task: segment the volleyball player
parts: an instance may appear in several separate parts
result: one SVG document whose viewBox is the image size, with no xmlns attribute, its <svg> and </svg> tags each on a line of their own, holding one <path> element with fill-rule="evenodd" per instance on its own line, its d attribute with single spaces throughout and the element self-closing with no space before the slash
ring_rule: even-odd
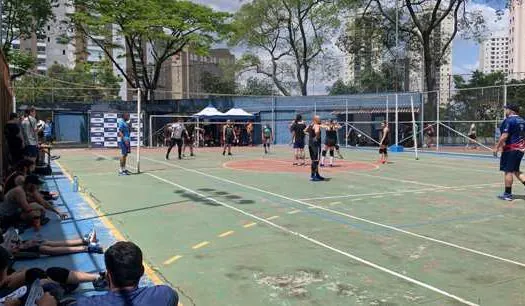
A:
<svg viewBox="0 0 525 306">
<path fill-rule="evenodd" d="M 292 135 L 293 141 L 294 157 L 294 161 L 293 165 L 305 165 L 305 154 L 304 150 L 305 144 L 305 134 L 304 130 L 307 128 L 306 123 L 302 119 L 302 115 L 298 114 L 295 119 L 290 128 Z"/>
<path fill-rule="evenodd" d="M 273 141 L 273 135 L 272 130 L 268 124 L 267 124 L 263 127 L 262 132 L 263 145 L 265 153 L 266 154 L 268 154 L 270 149 L 270 146 Z"/>
<path fill-rule="evenodd" d="M 169 160 L 169 156 L 172 149 L 176 144 L 178 151 L 178 159 L 181 161 L 182 157 L 183 136 L 186 132 L 185 127 L 184 127 L 182 118 L 181 120 L 180 118 L 177 122 L 172 124 L 169 128 L 169 129 L 171 133 L 170 141 L 170 145 L 167 151 L 165 156 L 166 160 Z"/>
<path fill-rule="evenodd" d="M 389 143 L 389 141 L 390 131 L 388 127 L 388 123 L 385 119 L 385 121 L 383 121 L 381 125 L 382 129 L 382 136 L 380 142 L 380 147 L 379 151 L 380 157 L 380 162 L 383 164 L 387 163 L 388 155 L 387 150 Z"/>
<path fill-rule="evenodd" d="M 321 129 L 322 127 L 319 116 L 315 116 L 312 123 L 304 130 L 309 136 L 309 150 L 311 161 L 311 176 L 310 180 L 315 182 L 319 181 L 323 181 L 326 179 L 319 175 L 319 161 L 321 150 L 321 143 L 322 145 L 321 136 Z"/>
<path fill-rule="evenodd" d="M 330 167 L 333 167 L 334 153 L 337 143 L 337 132 L 340 127 L 334 120 L 330 120 L 330 121 L 326 128 L 326 134 L 325 147 L 322 153 L 321 161 L 320 166 L 324 168 L 324 164 L 327 152 L 329 152 L 330 156 Z"/>
<path fill-rule="evenodd" d="M 186 152 L 186 148 L 189 148 L 190 152 L 190 156 L 193 157 L 194 155 L 194 136 L 196 129 L 194 125 L 192 124 L 187 125 L 187 126 L 183 135 L 183 151 L 182 156 L 184 157 Z"/>
<path fill-rule="evenodd" d="M 120 163 L 119 175 L 129 175 L 130 172 L 126 169 L 127 156 L 131 153 L 130 140 L 130 136 L 131 124 L 129 121 L 130 117 L 128 113 L 124 113 L 121 118 L 117 118 L 117 142 L 121 152 Z"/>
<path fill-rule="evenodd" d="M 223 153 L 221 154 L 225 155 L 227 150 L 230 157 L 232 155 L 231 151 L 231 147 L 237 140 L 236 136 L 234 132 L 234 128 L 232 124 L 231 125 L 231 120 L 227 120 L 226 124 L 223 128 L 223 140 L 224 146 Z"/>
</svg>

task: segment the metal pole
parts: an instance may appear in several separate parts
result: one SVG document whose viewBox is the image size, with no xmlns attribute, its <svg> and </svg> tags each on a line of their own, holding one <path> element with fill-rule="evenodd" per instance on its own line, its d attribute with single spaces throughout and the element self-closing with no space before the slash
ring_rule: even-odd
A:
<svg viewBox="0 0 525 306">
<path fill-rule="evenodd" d="M 399 118 L 398 117 L 398 94 L 396 94 L 395 97 L 395 140 L 396 146 L 398 146 L 398 142 L 399 138 L 398 131 Z"/>
<path fill-rule="evenodd" d="M 436 150 L 439 151 L 440 135 L 440 124 L 441 126 L 440 119 L 440 93 L 441 92 L 437 91 L 437 98 L 436 102 L 437 112 L 437 121 L 436 128 L 437 126 L 436 135 Z"/>
<path fill-rule="evenodd" d="M 420 96 L 421 100 L 420 117 L 420 123 L 421 133 L 420 137 L 422 141 L 422 145 L 424 142 L 424 100 L 424 96 L 421 92 Z"/>
<path fill-rule="evenodd" d="M 17 112 L 17 108 L 16 97 L 17 96 L 13 95 L 13 113 L 16 113 Z"/>
<path fill-rule="evenodd" d="M 275 137 L 276 133 L 275 128 L 276 128 L 275 119 L 275 111 L 276 103 L 276 99 L 275 95 L 272 99 L 272 130 L 274 134 L 274 143 L 276 142 Z"/>
<path fill-rule="evenodd" d="M 503 100 L 504 106 L 507 106 L 507 85 L 508 84 L 504 83 L 503 88 Z M 503 110 L 503 119 L 505 119 L 505 110 Z"/>
<path fill-rule="evenodd" d="M 152 118 L 153 118 L 151 114 L 149 117 L 149 147 L 152 148 L 153 146 L 153 131 Z"/>
<path fill-rule="evenodd" d="M 348 147 L 348 99 L 345 99 L 345 132 L 345 147 Z"/>
<path fill-rule="evenodd" d="M 412 120 L 413 136 L 414 147 L 415 153 L 415 157 L 417 161 L 419 159 L 418 154 L 417 134 L 416 122 L 415 117 L 414 107 L 413 96 L 410 97 L 411 103 Z"/>
<path fill-rule="evenodd" d="M 89 110 L 88 113 L 88 148 L 92 148 L 91 135 L 91 110 Z"/>
<path fill-rule="evenodd" d="M 386 120 L 388 124 L 389 121 L 389 98 L 387 94 L 386 99 Z"/>
<path fill-rule="evenodd" d="M 137 173 L 140 173 L 140 158 L 141 138 L 141 126 L 142 122 L 141 113 L 141 101 L 142 99 L 141 94 L 141 90 L 139 87 L 137 90 L 138 97 L 137 102 L 137 117 L 138 121 L 137 140 Z"/>
</svg>

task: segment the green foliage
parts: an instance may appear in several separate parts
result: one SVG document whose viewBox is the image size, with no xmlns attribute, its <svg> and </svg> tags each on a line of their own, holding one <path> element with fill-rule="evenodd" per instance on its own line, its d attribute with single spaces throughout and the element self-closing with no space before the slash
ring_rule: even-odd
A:
<svg viewBox="0 0 525 306">
<path fill-rule="evenodd" d="M 150 92 L 157 88 L 163 64 L 173 56 L 187 48 L 200 55 L 206 54 L 212 43 L 229 34 L 230 28 L 227 23 L 229 13 L 216 12 L 207 6 L 194 3 L 190 1 L 166 0 L 75 0 L 75 5 L 79 8 L 71 17 L 72 25 L 83 33 L 101 47 L 112 62 L 130 85 L 135 88 L 142 88 Z M 117 48 L 126 51 L 131 63 L 131 69 L 125 69 L 118 63 L 113 51 Z M 99 39 L 115 36 L 114 34 L 121 35 L 124 39 L 123 44 L 116 44 L 106 39 Z M 148 56 L 153 62 L 148 62 Z"/>
<path fill-rule="evenodd" d="M 255 96 L 267 96 L 276 95 L 276 91 L 274 90 L 274 86 L 269 80 L 265 79 L 259 79 L 254 77 L 250 77 L 246 82 L 246 85 L 240 90 L 240 94 L 248 96 L 250 95 Z"/>
<path fill-rule="evenodd" d="M 339 79 L 331 86 L 326 88 L 327 92 L 328 91 L 329 95 L 340 95 L 353 94 L 357 93 L 357 89 L 352 85 L 348 84 L 346 84 L 343 80 Z"/>
<path fill-rule="evenodd" d="M 53 9 L 58 0 L 3 0 L 2 6 L 3 14 L 1 29 L 2 29 L 0 44 L 3 52 L 6 56 L 8 63 L 18 68 L 11 74 L 11 80 L 24 74 L 26 70 L 34 67 L 36 60 L 28 53 L 13 49 L 13 42 L 17 40 L 30 38 L 34 34 L 37 38 L 41 38 L 45 37 L 45 27 L 50 21 L 54 20 Z"/>
<path fill-rule="evenodd" d="M 84 64 L 80 64 L 72 69 L 59 65 L 54 65 L 49 68 L 46 76 L 36 75 L 27 75 L 20 78 L 15 84 L 15 90 L 18 103 L 39 104 L 69 102 L 115 101 L 119 99 L 119 92 L 121 79 L 113 74 L 111 63 L 108 61 L 103 61 L 94 65 Z"/>
<path fill-rule="evenodd" d="M 207 71 L 202 73 L 200 82 L 201 82 L 203 92 L 207 93 L 224 94 L 236 94 L 237 90 L 237 85 L 232 78 L 219 77 Z"/>
<path fill-rule="evenodd" d="M 323 53 L 340 25 L 340 13 L 337 1 L 325 0 L 258 0 L 244 4 L 235 15 L 233 25 L 235 30 L 230 39 L 230 45 L 244 45 L 249 51 L 242 57 L 240 72 L 253 71 L 269 78 L 283 95 L 289 95 L 296 92 L 306 96 L 311 67 L 315 65 L 317 60 Z M 269 57 L 269 61 L 265 62 L 255 55 L 263 52 L 265 57 Z"/>
</svg>

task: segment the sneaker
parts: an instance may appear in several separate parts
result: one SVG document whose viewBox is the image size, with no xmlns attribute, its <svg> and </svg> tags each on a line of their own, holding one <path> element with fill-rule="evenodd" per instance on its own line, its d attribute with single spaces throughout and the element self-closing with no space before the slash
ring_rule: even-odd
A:
<svg viewBox="0 0 525 306">
<path fill-rule="evenodd" d="M 132 174 L 129 170 L 125 169 L 124 171 L 126 174 L 131 175 Z"/>
<path fill-rule="evenodd" d="M 190 157 L 194 157 L 195 156 L 192 152 L 190 155 Z"/>
<path fill-rule="evenodd" d="M 333 167 L 333 164 L 329 164 L 329 167 Z"/>
<path fill-rule="evenodd" d="M 89 245 L 90 244 L 94 244 L 98 243 L 98 241 L 95 228 L 92 228 L 90 232 L 87 234 L 83 236 L 83 240 L 85 244 Z"/>
<path fill-rule="evenodd" d="M 3 303 L 4 303 L 8 300 L 19 300 L 23 298 L 27 293 L 27 286 L 23 286 L 14 291 L 10 294 L 0 299 L 0 304 Z"/>
<path fill-rule="evenodd" d="M 498 198 L 501 200 L 509 201 L 513 201 L 513 197 L 512 194 L 506 193 L 502 193 L 504 194 L 498 195 Z"/>
<path fill-rule="evenodd" d="M 232 153 L 228 153 L 228 156 L 232 156 Z"/>
<path fill-rule="evenodd" d="M 44 294 L 44 291 L 41 285 L 40 280 L 41 279 L 36 279 L 31 285 L 26 301 L 24 305 L 29 306 L 33 306 L 37 304 L 36 302 L 42 298 Z"/>
<path fill-rule="evenodd" d="M 319 180 L 322 181 L 323 181 L 326 179 L 318 174 L 317 173 L 315 177 Z"/>
<path fill-rule="evenodd" d="M 324 164 L 320 164 L 320 167 L 325 167 L 325 165 Z"/>
<path fill-rule="evenodd" d="M 224 157 L 226 153 L 224 150 L 222 154 Z"/>
<path fill-rule="evenodd" d="M 119 171 L 119 176 L 128 176 L 129 174 L 127 172 L 123 171 Z"/>
<path fill-rule="evenodd" d="M 106 277 L 106 272 L 100 272 L 99 274 L 99 278 L 98 278 L 94 281 L 92 283 L 93 286 L 96 291 L 104 291 L 109 289 L 109 284 Z"/>
<path fill-rule="evenodd" d="M 92 244 L 88 245 L 88 253 L 92 253 L 103 254 L 104 252 L 103 248 L 97 244 Z"/>
<path fill-rule="evenodd" d="M 313 177 L 312 178 L 311 176 L 310 181 L 314 182 L 318 182 L 322 180 L 315 176 Z"/>
<path fill-rule="evenodd" d="M 165 160 L 169 160 L 169 156 L 165 156 Z"/>
<path fill-rule="evenodd" d="M 177 158 L 180 160 L 182 160 L 182 157 L 180 156 Z"/>
</svg>

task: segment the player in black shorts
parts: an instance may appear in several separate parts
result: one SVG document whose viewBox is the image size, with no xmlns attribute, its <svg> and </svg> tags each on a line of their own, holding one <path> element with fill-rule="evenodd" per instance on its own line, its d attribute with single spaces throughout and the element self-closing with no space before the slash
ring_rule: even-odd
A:
<svg viewBox="0 0 525 306">
<path fill-rule="evenodd" d="M 226 124 L 223 128 L 223 135 L 224 149 L 222 154 L 225 155 L 227 150 L 230 157 L 232 155 L 231 151 L 231 147 L 237 140 L 234 130 L 234 128 L 229 119 Z"/>
<path fill-rule="evenodd" d="M 381 123 L 382 129 L 382 136 L 380 142 L 380 147 L 379 151 L 380 157 L 380 162 L 383 164 L 387 163 L 388 155 L 387 150 L 389 143 L 389 130 L 387 121 L 383 121 L 382 125 Z"/>
<path fill-rule="evenodd" d="M 340 127 L 334 120 L 330 120 L 330 121 L 326 127 L 326 134 L 325 147 L 323 151 L 322 152 L 321 163 L 321 167 L 324 167 L 324 164 L 327 152 L 331 153 L 330 154 L 330 167 L 334 166 L 333 165 L 334 155 L 334 151 L 336 147 L 337 143 L 337 132 Z"/>
<path fill-rule="evenodd" d="M 190 152 L 190 156 L 193 157 L 194 155 L 194 147 L 193 149 L 194 142 L 195 126 L 192 124 L 188 124 L 186 127 L 185 132 L 183 136 L 183 144 L 184 142 L 182 156 L 185 157 L 186 149 L 187 148 L 189 148 Z"/>
<path fill-rule="evenodd" d="M 292 134 L 293 141 L 294 157 L 294 161 L 293 165 L 305 165 L 305 154 L 304 150 L 305 144 L 305 134 L 304 130 L 307 128 L 306 123 L 302 119 L 302 115 L 297 115 L 296 118 L 290 127 Z"/>
<path fill-rule="evenodd" d="M 322 127 L 319 116 L 315 116 L 312 123 L 305 129 L 305 133 L 309 134 L 309 150 L 311 161 L 311 176 L 310 180 L 315 182 L 319 181 L 323 181 L 326 179 L 319 175 L 319 161 L 321 150 L 321 143 L 322 145 L 321 136 L 321 129 Z"/>
</svg>

